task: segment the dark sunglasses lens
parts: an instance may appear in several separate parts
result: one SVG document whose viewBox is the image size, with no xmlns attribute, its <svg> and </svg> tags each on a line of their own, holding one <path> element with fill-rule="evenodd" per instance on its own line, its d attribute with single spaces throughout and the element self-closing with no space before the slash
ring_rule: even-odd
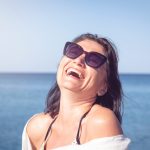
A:
<svg viewBox="0 0 150 150">
<path fill-rule="evenodd" d="M 65 47 L 64 51 L 64 55 L 65 55 L 70 58 L 74 59 L 81 55 L 83 52 L 82 50 L 77 44 L 73 43 L 68 43 Z"/>
<path fill-rule="evenodd" d="M 92 52 L 88 54 L 87 55 L 85 59 L 85 60 L 88 66 L 89 65 L 91 67 L 96 68 L 100 67 L 106 60 L 106 57 L 98 53 L 94 53 Z"/>
</svg>

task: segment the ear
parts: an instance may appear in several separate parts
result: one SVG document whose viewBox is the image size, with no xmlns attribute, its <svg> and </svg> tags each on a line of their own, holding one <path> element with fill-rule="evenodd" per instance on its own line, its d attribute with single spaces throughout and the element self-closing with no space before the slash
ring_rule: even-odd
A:
<svg viewBox="0 0 150 150">
<path fill-rule="evenodd" d="M 107 85 L 105 84 L 103 88 L 99 89 L 98 93 L 97 91 L 98 96 L 103 96 L 107 91 Z"/>
<path fill-rule="evenodd" d="M 98 91 L 97 95 L 98 93 L 98 96 L 102 96 L 108 91 L 105 89 L 100 89 L 102 90 Z"/>
</svg>

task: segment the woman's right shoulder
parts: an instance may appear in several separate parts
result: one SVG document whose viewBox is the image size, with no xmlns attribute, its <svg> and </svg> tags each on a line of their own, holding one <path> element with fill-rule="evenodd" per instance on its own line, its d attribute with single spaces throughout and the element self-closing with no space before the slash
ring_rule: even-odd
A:
<svg viewBox="0 0 150 150">
<path fill-rule="evenodd" d="M 34 141 L 39 141 L 39 142 L 44 139 L 46 133 L 49 126 L 52 121 L 53 120 L 49 114 L 42 113 L 38 113 L 40 114 L 33 115 L 28 121 L 26 129 L 28 135 L 30 140 L 34 143 Z"/>
</svg>

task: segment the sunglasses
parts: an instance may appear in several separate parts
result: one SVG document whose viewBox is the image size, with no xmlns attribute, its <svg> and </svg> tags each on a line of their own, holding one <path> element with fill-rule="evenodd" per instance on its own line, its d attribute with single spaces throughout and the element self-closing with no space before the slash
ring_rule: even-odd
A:
<svg viewBox="0 0 150 150">
<path fill-rule="evenodd" d="M 107 58 L 103 55 L 97 52 L 88 52 L 84 51 L 84 49 L 79 45 L 75 43 L 71 42 L 66 42 L 64 49 L 63 54 L 69 58 L 74 59 L 75 59 L 80 56 L 80 55 L 84 53 L 85 55 L 85 63 L 89 66 L 93 68 L 98 68 L 104 64 L 106 62 Z"/>
</svg>

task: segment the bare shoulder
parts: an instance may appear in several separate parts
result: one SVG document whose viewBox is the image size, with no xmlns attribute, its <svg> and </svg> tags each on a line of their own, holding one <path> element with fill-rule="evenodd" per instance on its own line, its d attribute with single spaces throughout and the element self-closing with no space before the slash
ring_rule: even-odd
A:
<svg viewBox="0 0 150 150">
<path fill-rule="evenodd" d="M 122 132 L 121 126 L 113 111 L 110 110 L 110 109 L 97 105 L 96 105 L 92 107 L 91 114 L 89 114 L 89 117 L 87 121 L 88 135 L 88 140 L 96 138 L 104 137 L 115 136 L 123 133 Z"/>
<path fill-rule="evenodd" d="M 35 144 L 36 145 L 42 144 L 40 143 L 43 141 L 48 128 L 52 120 L 52 119 L 49 114 L 39 113 L 41 114 L 38 114 L 32 117 L 28 124 L 27 125 L 27 133 L 32 144 L 33 147 L 33 144 L 36 148 Z"/>
</svg>

